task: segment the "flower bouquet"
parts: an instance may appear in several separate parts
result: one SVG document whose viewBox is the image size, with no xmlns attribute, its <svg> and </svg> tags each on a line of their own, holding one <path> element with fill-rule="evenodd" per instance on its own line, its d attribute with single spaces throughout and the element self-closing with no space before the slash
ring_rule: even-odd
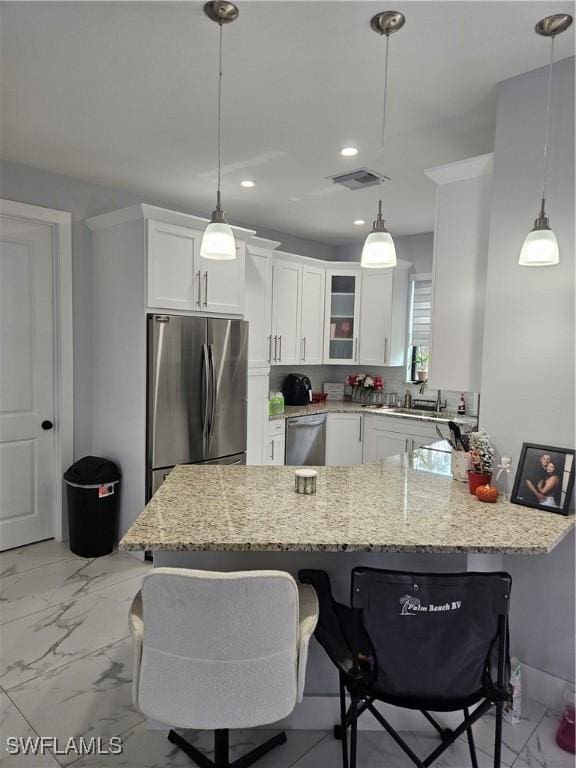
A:
<svg viewBox="0 0 576 768">
<path fill-rule="evenodd" d="M 468 478 L 470 493 L 474 495 L 477 488 L 481 485 L 489 485 L 492 475 L 494 449 L 490 437 L 484 429 L 479 431 L 470 433 L 470 467 L 468 473 Z"/>
<path fill-rule="evenodd" d="M 376 403 L 377 399 L 376 393 L 381 393 L 384 388 L 384 381 L 382 377 L 377 375 L 373 376 L 369 374 L 357 374 L 346 376 L 345 384 L 352 388 L 352 400 L 356 402 L 372 402 Z"/>
</svg>

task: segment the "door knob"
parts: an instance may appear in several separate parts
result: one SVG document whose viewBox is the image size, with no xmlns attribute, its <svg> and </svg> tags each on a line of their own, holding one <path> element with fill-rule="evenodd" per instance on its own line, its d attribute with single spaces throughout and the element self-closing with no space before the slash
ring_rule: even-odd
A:
<svg viewBox="0 0 576 768">
<path fill-rule="evenodd" d="M 48 430 L 52 429 L 54 425 L 52 424 L 54 423 L 49 420 L 44 420 L 41 424 L 42 429 L 47 431 Z"/>
</svg>

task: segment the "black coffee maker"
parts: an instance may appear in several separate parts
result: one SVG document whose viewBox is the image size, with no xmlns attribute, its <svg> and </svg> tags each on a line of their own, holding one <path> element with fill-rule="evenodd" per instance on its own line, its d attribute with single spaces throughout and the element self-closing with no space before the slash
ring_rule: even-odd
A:
<svg viewBox="0 0 576 768">
<path fill-rule="evenodd" d="M 288 375 L 284 381 L 282 389 L 286 405 L 306 405 L 312 402 L 312 386 L 309 378 L 301 374 L 293 373 Z"/>
</svg>

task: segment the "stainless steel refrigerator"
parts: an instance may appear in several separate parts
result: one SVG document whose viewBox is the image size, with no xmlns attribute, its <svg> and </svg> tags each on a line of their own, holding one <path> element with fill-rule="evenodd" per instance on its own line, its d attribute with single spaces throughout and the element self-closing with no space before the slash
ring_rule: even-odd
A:
<svg viewBox="0 0 576 768">
<path fill-rule="evenodd" d="M 196 463 L 213 464 L 246 464 L 247 365 L 248 323 L 244 321 L 155 314 L 148 316 L 147 427 L 147 501 L 153 495 L 176 464 Z"/>
</svg>

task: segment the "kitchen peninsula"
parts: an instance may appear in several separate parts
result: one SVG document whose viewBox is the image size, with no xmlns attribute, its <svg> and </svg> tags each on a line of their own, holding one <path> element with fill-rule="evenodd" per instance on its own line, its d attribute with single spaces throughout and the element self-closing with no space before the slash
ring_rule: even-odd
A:
<svg viewBox="0 0 576 768">
<path fill-rule="evenodd" d="M 168 564 L 170 552 L 341 552 L 477 554 L 499 555 L 508 554 L 535 555 L 550 553 L 574 525 L 574 519 L 511 504 L 501 500 L 494 504 L 483 504 L 470 494 L 466 484 L 455 482 L 449 477 L 413 468 L 415 462 L 425 454 L 426 448 L 408 457 L 352 467 L 318 467 L 318 490 L 314 496 L 297 495 L 294 490 L 294 468 L 286 466 L 179 466 L 171 474 L 119 543 L 122 550 L 151 550 L 162 555 L 161 564 Z"/>
<path fill-rule="evenodd" d="M 301 496 L 294 491 L 294 466 L 177 466 L 119 543 L 122 550 L 152 550 L 155 565 L 225 571 L 252 569 L 286 570 L 296 577 L 301 568 L 321 568 L 329 573 L 336 598 L 348 603 L 351 568 L 359 565 L 425 572 L 477 570 L 505 570 L 504 556 L 544 560 L 571 530 L 575 519 L 498 501 L 494 504 L 483 503 L 469 494 L 468 486 L 448 477 L 450 454 L 444 450 L 423 449 L 363 465 L 318 467 L 317 494 Z M 331 728 L 337 717 L 337 678 L 325 654 L 314 642 L 310 648 L 305 697 L 285 727 L 302 728 Z M 515 581 L 512 598 L 525 588 L 521 581 Z M 438 443 L 436 448 L 445 449 L 446 444 Z M 414 724 L 402 721 L 407 728 Z"/>
</svg>

